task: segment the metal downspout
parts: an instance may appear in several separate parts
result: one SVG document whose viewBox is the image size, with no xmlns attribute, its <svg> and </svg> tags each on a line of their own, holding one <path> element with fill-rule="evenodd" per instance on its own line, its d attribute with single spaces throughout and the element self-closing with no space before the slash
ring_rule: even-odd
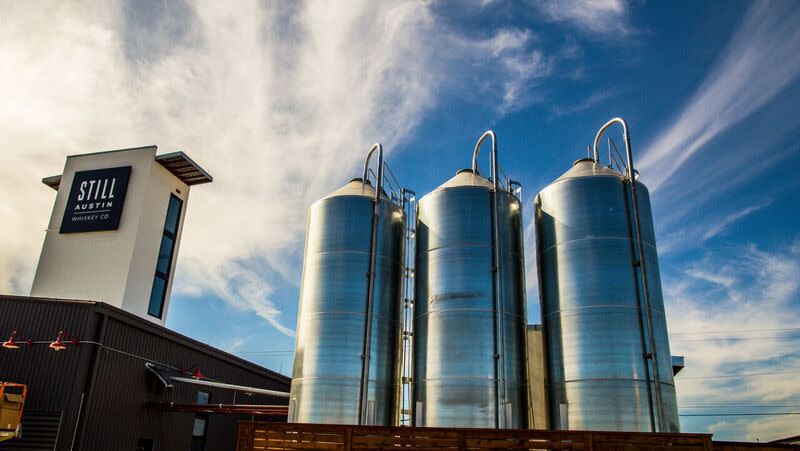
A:
<svg viewBox="0 0 800 451">
<path fill-rule="evenodd" d="M 495 387 L 496 395 L 496 428 L 506 428 L 505 413 L 505 404 L 506 400 L 505 385 L 504 331 L 503 324 L 504 315 L 502 301 L 500 249 L 498 214 L 499 171 L 496 134 L 489 129 L 480 138 L 476 144 L 473 154 L 472 165 L 473 174 L 477 174 L 478 170 L 477 160 L 480 147 L 487 137 L 492 137 L 492 149 L 491 153 L 493 190 L 492 195 L 492 223 L 493 233 L 492 237 L 493 245 L 493 272 L 495 311 L 495 335 L 494 339 L 495 351 L 495 369 L 496 383 Z"/>
<path fill-rule="evenodd" d="M 377 235 L 379 215 L 379 209 L 383 184 L 383 151 L 381 143 L 375 143 L 369 150 L 364 163 L 363 176 L 362 182 L 366 184 L 369 167 L 369 163 L 374 152 L 378 150 L 378 164 L 375 194 L 373 201 L 373 211 L 371 229 L 369 270 L 367 275 L 368 281 L 367 302 L 362 360 L 361 388 L 359 394 L 358 412 L 359 424 L 366 424 L 368 420 L 366 407 L 369 385 L 369 372 L 371 345 L 371 332 L 377 252 Z"/>
<path fill-rule="evenodd" d="M 615 123 L 619 123 L 623 129 L 623 136 L 627 157 L 627 171 L 626 178 L 630 184 L 631 196 L 631 204 L 634 220 L 635 235 L 639 257 L 639 263 L 641 270 L 642 288 L 643 294 L 642 298 L 644 306 L 650 349 L 649 358 L 652 362 L 655 391 L 655 407 L 656 421 L 660 430 L 655 432 L 666 432 L 666 426 L 661 389 L 661 383 L 652 315 L 650 304 L 649 286 L 648 282 L 642 237 L 635 177 L 628 125 L 624 119 L 616 117 L 604 124 L 598 132 L 594 141 L 593 150 L 595 162 L 599 161 L 598 145 L 604 131 Z"/>
</svg>

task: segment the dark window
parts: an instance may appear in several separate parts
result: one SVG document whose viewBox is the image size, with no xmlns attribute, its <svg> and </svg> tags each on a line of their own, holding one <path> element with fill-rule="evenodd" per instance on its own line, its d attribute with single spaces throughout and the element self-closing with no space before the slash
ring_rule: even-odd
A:
<svg viewBox="0 0 800 451">
<path fill-rule="evenodd" d="M 173 195 L 171 195 L 168 207 L 167 215 L 165 225 L 165 230 L 173 234 L 173 235 L 177 234 L 179 222 L 182 203 L 180 199 Z"/>
<path fill-rule="evenodd" d="M 196 403 L 199 404 L 208 404 L 210 401 L 210 394 L 206 392 L 202 391 L 198 391 L 197 394 L 197 399 Z"/>
<path fill-rule="evenodd" d="M 176 237 L 179 227 L 182 205 L 182 201 L 174 195 L 170 195 L 168 207 L 163 233 L 156 265 L 155 275 L 148 307 L 148 314 L 157 318 L 161 318 L 163 314 L 163 305 L 165 300 L 175 247 Z"/>
<path fill-rule="evenodd" d="M 168 236 L 164 235 L 162 238 L 159 252 L 157 261 L 156 270 L 164 274 L 169 273 L 171 255 L 174 244 L 174 240 Z"/>
<path fill-rule="evenodd" d="M 164 278 L 157 276 L 154 279 L 148 310 L 149 315 L 160 318 L 162 316 L 163 302 L 165 298 L 167 282 Z"/>
<path fill-rule="evenodd" d="M 203 413 L 199 413 L 195 415 L 193 426 L 190 451 L 205 451 L 206 445 L 208 419 L 208 415 Z M 210 403 L 210 396 L 209 392 L 199 391 L 197 392 L 196 401 L 197 404 L 206 404 Z"/>
</svg>

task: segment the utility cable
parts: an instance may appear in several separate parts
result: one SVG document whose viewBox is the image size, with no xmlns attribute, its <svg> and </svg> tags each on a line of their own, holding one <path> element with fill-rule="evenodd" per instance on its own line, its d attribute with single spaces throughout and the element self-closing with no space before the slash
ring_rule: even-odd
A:
<svg viewBox="0 0 800 451">
<path fill-rule="evenodd" d="M 712 341 L 723 341 L 727 340 L 731 341 L 754 340 L 758 340 L 773 339 L 777 340 L 790 339 L 795 339 L 800 338 L 800 335 L 788 335 L 786 336 L 780 336 L 758 337 L 715 337 L 692 339 L 688 339 L 670 340 L 670 343 L 687 342 Z"/>
<path fill-rule="evenodd" d="M 770 412 L 768 413 L 723 413 L 701 414 L 679 414 L 680 417 L 708 417 L 731 416 L 775 416 L 796 415 L 800 415 L 800 412 Z"/>
<path fill-rule="evenodd" d="M 677 381 L 686 380 L 709 379 L 730 378 L 734 378 L 755 376 L 770 375 L 791 374 L 800 373 L 800 370 L 791 370 L 789 371 L 770 372 L 754 373 L 733 374 L 723 375 L 704 376 L 690 377 L 676 377 L 675 380 Z"/>
<path fill-rule="evenodd" d="M 800 404 L 679 404 L 679 408 L 688 408 L 692 409 L 699 408 L 769 408 L 800 408 Z"/>
<path fill-rule="evenodd" d="M 779 331 L 800 331 L 800 328 L 770 328 L 766 329 L 747 329 L 731 330 L 709 331 L 701 331 L 679 332 L 670 332 L 669 335 L 687 335 L 706 334 L 729 333 L 737 333 L 756 332 Z"/>
</svg>

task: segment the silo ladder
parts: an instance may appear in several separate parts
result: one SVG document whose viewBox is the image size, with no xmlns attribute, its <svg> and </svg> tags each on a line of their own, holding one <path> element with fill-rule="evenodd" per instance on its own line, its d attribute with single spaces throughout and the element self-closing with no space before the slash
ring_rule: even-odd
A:
<svg viewBox="0 0 800 451">
<path fill-rule="evenodd" d="M 405 218 L 404 233 L 405 247 L 403 268 L 403 295 L 404 303 L 403 307 L 401 376 L 400 391 L 400 403 L 398 424 L 402 426 L 411 426 L 411 415 L 413 399 L 413 330 L 415 282 L 416 224 L 417 203 L 415 192 L 403 188 L 402 193 L 402 204 Z"/>
</svg>

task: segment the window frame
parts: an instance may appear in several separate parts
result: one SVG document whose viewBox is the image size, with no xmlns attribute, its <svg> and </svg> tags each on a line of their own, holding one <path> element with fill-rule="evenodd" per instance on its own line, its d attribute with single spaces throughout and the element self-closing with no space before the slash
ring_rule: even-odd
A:
<svg viewBox="0 0 800 451">
<path fill-rule="evenodd" d="M 177 244 L 177 236 L 181 226 L 181 219 L 183 212 L 183 200 L 171 192 L 168 203 L 160 242 L 158 247 L 159 251 L 156 258 L 155 273 L 148 304 L 147 314 L 159 319 L 163 319 L 164 306 L 168 289 L 173 263 L 175 256 L 175 248 Z M 172 241 L 170 248 L 167 268 L 167 272 L 160 271 L 158 268 L 158 263 L 161 256 L 161 247 L 164 237 L 170 238 Z M 152 310 L 153 306 L 153 291 L 156 287 L 156 279 L 161 279 L 164 283 L 164 289 L 160 296 L 158 308 L 158 315 L 153 314 Z M 175 225 L 175 231 L 173 232 L 168 229 L 168 220 L 170 217 L 170 210 L 173 198 L 177 203 L 177 217 Z"/>
</svg>

